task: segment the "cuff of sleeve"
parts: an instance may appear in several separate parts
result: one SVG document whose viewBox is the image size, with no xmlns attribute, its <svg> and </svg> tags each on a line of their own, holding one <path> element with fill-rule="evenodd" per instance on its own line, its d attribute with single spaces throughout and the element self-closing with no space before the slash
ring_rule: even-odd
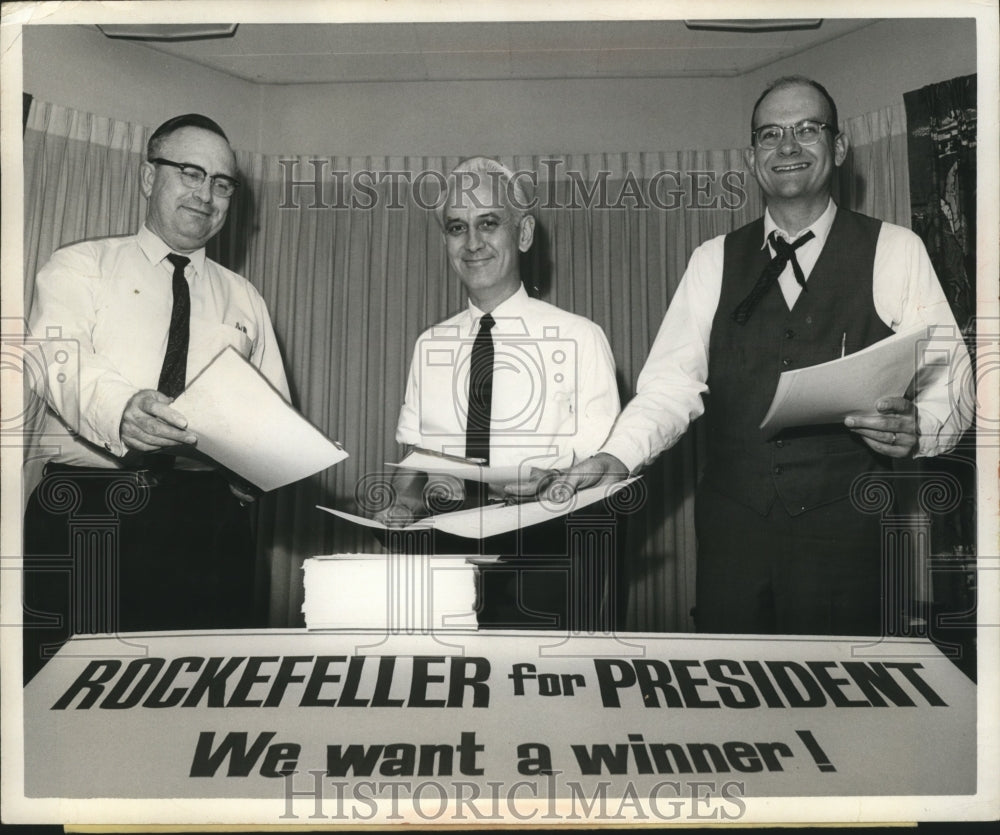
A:
<svg viewBox="0 0 1000 835">
<path fill-rule="evenodd" d="M 942 422 L 925 410 L 918 410 L 918 426 L 919 436 L 917 449 L 913 458 L 930 457 L 936 455 L 943 451 L 940 441 Z"/>
<path fill-rule="evenodd" d="M 105 383 L 101 386 L 101 394 L 88 421 L 93 429 L 96 442 L 108 452 L 120 458 L 127 454 L 129 450 L 122 440 L 120 434 L 122 416 L 129 400 L 139 389 L 124 383 Z"/>
<path fill-rule="evenodd" d="M 630 474 L 635 472 L 644 462 L 644 458 L 628 445 L 611 438 L 607 442 L 598 452 L 608 454 L 613 456 L 623 463 L 628 469 Z"/>
<path fill-rule="evenodd" d="M 614 423 L 614 417 L 603 415 L 590 416 L 588 415 L 583 418 L 581 430 L 572 439 L 571 445 L 574 460 L 581 460 L 594 455 L 599 451 L 608 451 L 601 447 L 609 439 L 609 435 Z"/>
<path fill-rule="evenodd" d="M 421 446 L 422 437 L 419 433 L 410 431 L 403 428 L 398 428 L 395 437 L 397 443 L 404 446 Z"/>
</svg>

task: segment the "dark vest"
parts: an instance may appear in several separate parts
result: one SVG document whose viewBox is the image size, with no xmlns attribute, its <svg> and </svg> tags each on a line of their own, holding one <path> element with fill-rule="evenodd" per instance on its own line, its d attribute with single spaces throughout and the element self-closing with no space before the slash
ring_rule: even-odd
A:
<svg viewBox="0 0 1000 835">
<path fill-rule="evenodd" d="M 847 353 L 856 352 L 892 334 L 891 329 L 878 317 L 873 300 L 873 263 L 881 221 L 838 208 L 828 239 L 791 312 L 776 282 L 743 326 L 732 321 L 732 312 L 752 288 L 770 257 L 764 242 L 763 218 L 726 235 L 721 298 L 711 329 L 706 417 L 708 429 L 708 461 L 704 478 L 707 485 L 764 515 L 777 497 L 791 515 L 849 496 L 851 483 L 860 473 L 888 469 L 888 459 L 874 453 L 860 438 L 840 424 L 793 428 L 767 440 L 758 428 L 772 400 L 781 371 L 802 368 L 839 358 L 843 336 Z"/>
</svg>

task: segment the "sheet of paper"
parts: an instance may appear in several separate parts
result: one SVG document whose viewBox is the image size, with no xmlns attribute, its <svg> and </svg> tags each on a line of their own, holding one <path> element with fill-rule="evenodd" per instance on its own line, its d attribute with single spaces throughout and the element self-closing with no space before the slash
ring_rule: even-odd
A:
<svg viewBox="0 0 1000 835">
<path fill-rule="evenodd" d="M 311 475 L 348 457 L 348 453 L 314 427 L 277 392 L 258 371 L 233 348 L 226 348 L 188 386 L 172 405 L 187 418 L 189 429 L 199 437 L 197 449 L 266 492 Z"/>
<path fill-rule="evenodd" d="M 781 373 L 775 396 L 759 428 L 769 437 L 788 427 L 840 422 L 850 414 L 871 413 L 880 397 L 904 395 L 921 362 L 918 342 L 929 339 L 926 327 L 884 339 L 867 348 L 839 359 L 806 368 Z"/>
<path fill-rule="evenodd" d="M 610 485 L 601 485 L 579 491 L 570 501 L 558 504 L 538 501 L 512 505 L 490 505 L 431 517 L 435 528 L 453 535 L 474 539 L 481 539 L 534 525 L 560 517 L 598 502 L 616 493 L 637 479 L 632 478 Z"/>
<path fill-rule="evenodd" d="M 359 525 L 370 528 L 384 530 L 390 530 L 389 526 L 371 518 L 360 516 L 320 505 L 316 505 L 318 509 Z M 429 516 L 404 527 L 393 527 L 394 530 L 413 530 L 428 529 L 433 527 Z"/>
<path fill-rule="evenodd" d="M 520 467 L 516 466 L 492 467 L 482 465 L 453 456 L 443 455 L 421 449 L 414 449 L 398 464 L 387 463 L 387 466 L 416 470 L 421 472 L 453 476 L 460 479 L 498 485 L 507 484 L 518 480 Z M 525 476 L 530 472 L 530 467 L 525 467 Z"/>
<path fill-rule="evenodd" d="M 611 496 L 634 482 L 637 478 L 631 478 L 608 485 L 601 485 L 579 491 L 570 501 L 559 503 L 534 501 L 515 505 L 495 504 L 426 517 L 411 525 L 395 530 L 411 530 L 432 528 L 464 538 L 481 539 L 527 527 L 560 517 L 593 504 Z M 387 526 L 379 522 L 317 505 L 323 511 L 367 527 L 387 530 Z"/>
</svg>

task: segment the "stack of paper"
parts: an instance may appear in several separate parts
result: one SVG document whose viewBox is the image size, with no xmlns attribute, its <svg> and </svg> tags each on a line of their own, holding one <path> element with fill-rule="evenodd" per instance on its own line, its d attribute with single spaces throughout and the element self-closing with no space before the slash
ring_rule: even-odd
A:
<svg viewBox="0 0 1000 835">
<path fill-rule="evenodd" d="M 304 562 L 305 597 L 303 611 L 308 629 L 365 629 L 415 631 L 433 631 L 452 628 L 475 628 L 475 567 L 462 556 L 427 556 L 404 554 L 344 554 L 317 557 Z"/>
</svg>

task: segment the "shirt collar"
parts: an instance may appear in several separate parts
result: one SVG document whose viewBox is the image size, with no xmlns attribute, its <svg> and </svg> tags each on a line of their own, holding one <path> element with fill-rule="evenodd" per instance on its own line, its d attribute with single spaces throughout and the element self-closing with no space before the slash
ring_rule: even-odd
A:
<svg viewBox="0 0 1000 835">
<path fill-rule="evenodd" d="M 810 246 L 818 244 L 821 249 L 824 245 L 833 223 L 838 208 L 831 197 L 826 209 L 814 223 L 799 232 L 798 236 L 792 238 L 783 230 L 778 227 L 771 216 L 769 210 L 765 210 L 764 221 L 764 239 L 761 246 L 762 250 L 766 245 L 771 232 L 777 230 L 779 234 L 791 243 L 810 230 L 814 233 L 814 240 L 810 242 Z"/>
<path fill-rule="evenodd" d="M 137 234 L 138 244 L 151 263 L 155 265 L 163 261 L 172 250 L 164 241 L 144 224 Z M 196 275 L 203 275 L 206 258 L 205 247 L 194 252 L 185 254 L 190 260 Z"/>
<path fill-rule="evenodd" d="M 492 312 L 492 316 L 496 320 L 498 329 L 502 331 L 503 320 L 515 320 L 520 321 L 521 313 L 530 299 L 522 282 L 514 294 L 499 305 Z M 479 320 L 485 313 L 474 305 L 470 298 L 468 305 L 468 310 L 472 320 L 472 325 L 474 330 L 478 329 Z"/>
</svg>

